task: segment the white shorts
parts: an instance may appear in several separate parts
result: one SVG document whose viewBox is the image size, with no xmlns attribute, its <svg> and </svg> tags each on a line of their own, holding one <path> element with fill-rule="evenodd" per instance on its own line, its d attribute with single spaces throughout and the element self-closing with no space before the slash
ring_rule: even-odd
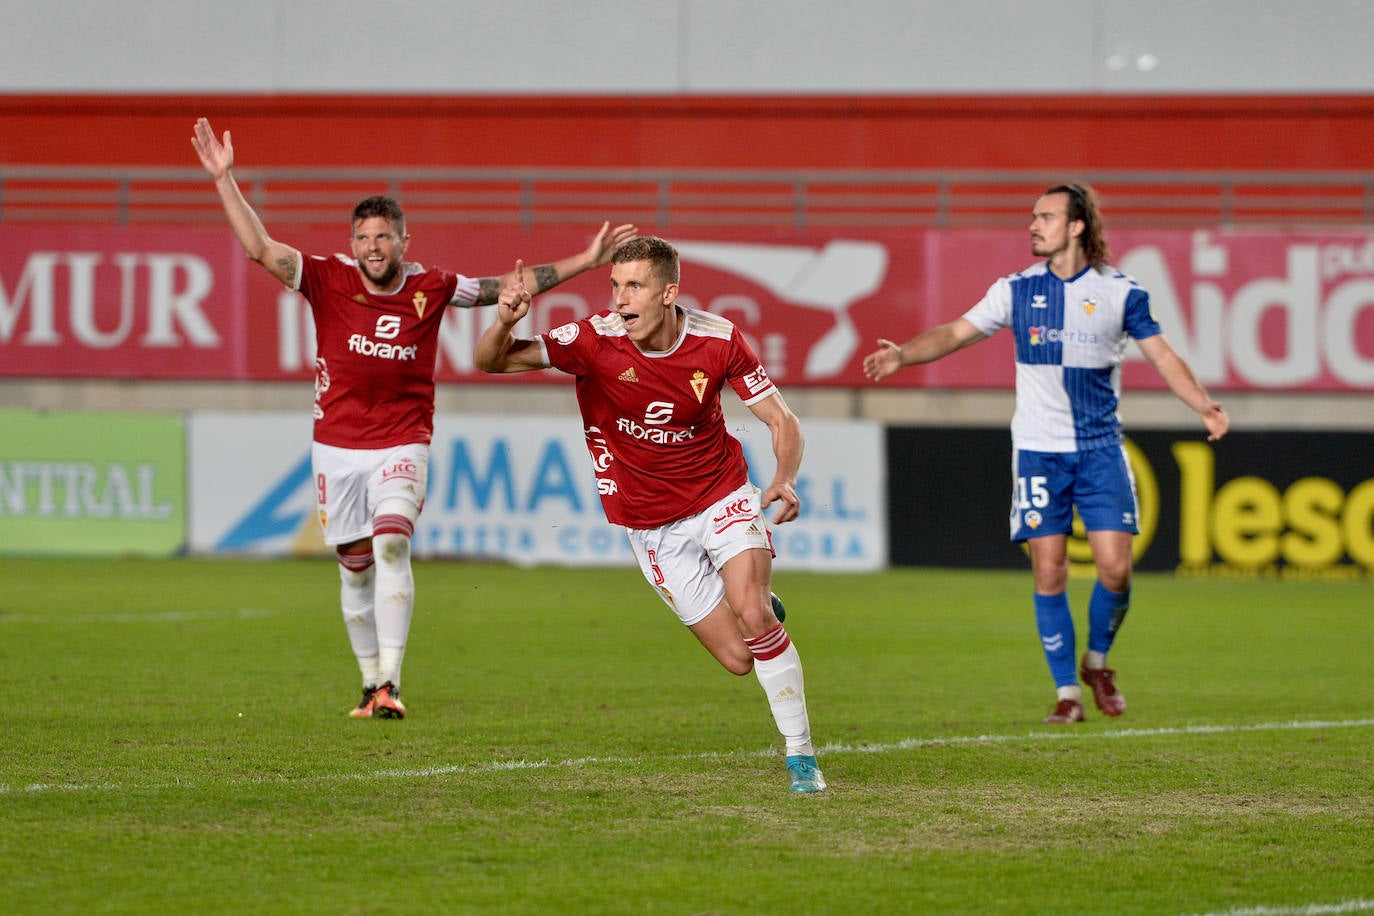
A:
<svg viewBox="0 0 1374 916">
<path fill-rule="evenodd" d="M 422 510 L 427 486 L 429 447 L 423 444 L 413 444 L 378 450 L 348 449 L 312 443 L 312 461 L 318 508 L 318 516 L 326 545 L 338 545 L 372 537 L 374 515 L 379 502 L 389 498 L 402 498 Z"/>
<path fill-rule="evenodd" d="M 646 579 L 685 625 L 691 626 L 705 618 L 724 598 L 725 591 L 719 570 L 727 561 L 748 549 L 764 549 L 773 554 L 770 530 L 761 510 L 761 493 L 756 487 L 746 484 L 703 512 L 655 529 L 626 529 L 628 539 Z"/>
</svg>

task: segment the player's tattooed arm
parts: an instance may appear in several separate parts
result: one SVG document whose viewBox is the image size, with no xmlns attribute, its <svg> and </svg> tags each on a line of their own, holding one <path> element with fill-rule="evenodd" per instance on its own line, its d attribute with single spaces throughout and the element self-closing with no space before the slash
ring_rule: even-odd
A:
<svg viewBox="0 0 1374 916">
<path fill-rule="evenodd" d="M 501 279 L 497 277 L 487 277 L 479 279 L 478 293 L 473 306 L 483 306 L 496 303 L 501 289 Z"/>
<path fill-rule="evenodd" d="M 603 223 L 586 250 L 552 263 L 523 268 L 522 289 L 531 296 L 548 290 L 586 271 L 609 263 L 616 247 L 633 237 L 637 230 L 633 224 L 625 224 L 612 229 L 608 221 Z M 504 283 L 513 282 L 515 276 L 513 271 L 500 277 L 480 278 L 477 296 L 471 306 L 484 306 L 498 302 Z"/>
<path fill-rule="evenodd" d="M 527 275 L 531 277 L 533 282 L 529 284 L 533 293 L 539 293 L 559 284 L 563 279 L 554 265 L 546 264 L 528 268 Z"/>
<path fill-rule="evenodd" d="M 272 271 L 289 289 L 295 289 L 297 282 L 297 259 L 293 253 L 289 255 L 284 255 L 278 258 L 275 263 L 276 269 Z"/>
<path fill-rule="evenodd" d="M 531 294 L 537 294 L 561 283 L 565 278 L 560 276 L 556 267 L 551 264 L 546 264 L 525 268 L 527 287 Z M 486 277 L 479 279 L 478 295 L 472 306 L 490 305 L 497 302 L 502 288 L 503 277 Z"/>
</svg>

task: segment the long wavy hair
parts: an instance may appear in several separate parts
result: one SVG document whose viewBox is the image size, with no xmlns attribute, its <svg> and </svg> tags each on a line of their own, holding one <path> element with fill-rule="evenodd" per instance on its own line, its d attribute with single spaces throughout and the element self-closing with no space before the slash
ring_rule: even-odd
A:
<svg viewBox="0 0 1374 916">
<path fill-rule="evenodd" d="M 1089 264 L 1099 269 L 1110 262 L 1111 255 L 1105 235 L 1104 223 L 1099 210 L 1097 194 L 1091 186 L 1077 183 L 1057 185 L 1048 189 L 1045 194 L 1066 194 L 1068 199 L 1067 220 L 1081 220 L 1085 227 L 1079 237 L 1080 245 Z"/>
</svg>

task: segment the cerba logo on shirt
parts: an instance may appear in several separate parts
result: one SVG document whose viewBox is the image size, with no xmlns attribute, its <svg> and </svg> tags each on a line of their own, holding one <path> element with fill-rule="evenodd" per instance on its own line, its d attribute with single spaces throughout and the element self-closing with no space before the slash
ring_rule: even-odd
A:
<svg viewBox="0 0 1374 916">
<path fill-rule="evenodd" d="M 1054 328 L 1043 326 L 1028 326 L 1027 331 L 1030 345 L 1035 346 L 1050 343 L 1061 343 L 1087 345 L 1092 345 L 1098 343 L 1098 336 L 1095 332 Z"/>
</svg>

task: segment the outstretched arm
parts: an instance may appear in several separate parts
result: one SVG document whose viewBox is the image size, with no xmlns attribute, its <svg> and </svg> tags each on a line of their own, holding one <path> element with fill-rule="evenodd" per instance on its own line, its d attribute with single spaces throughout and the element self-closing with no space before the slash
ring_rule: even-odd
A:
<svg viewBox="0 0 1374 916">
<path fill-rule="evenodd" d="M 875 381 L 885 378 L 904 366 L 931 362 L 986 338 L 984 334 L 965 318 L 961 317 L 952 321 L 929 329 L 908 341 L 899 345 L 889 340 L 879 339 L 879 349 L 867 355 L 863 362 L 863 369 L 866 376 Z"/>
<path fill-rule="evenodd" d="M 1137 340 L 1138 346 L 1174 394 L 1199 414 L 1208 432 L 1208 441 L 1217 441 L 1225 435 L 1229 428 L 1229 418 L 1221 404 L 1210 397 L 1195 377 L 1189 366 L 1168 343 L 1162 333 Z"/>
<path fill-rule="evenodd" d="M 751 411 L 771 429 L 776 468 L 774 479 L 762 493 L 762 507 L 766 508 L 777 500 L 782 503 L 773 520 L 777 525 L 798 518 L 800 511 L 800 501 L 795 488 L 804 445 L 804 440 L 799 420 L 786 404 L 780 391 L 774 394 L 749 406 Z"/>
<path fill-rule="evenodd" d="M 258 216 L 245 199 L 231 172 L 234 156 L 230 132 L 225 130 L 222 142 L 215 135 L 207 119 L 201 117 L 196 123 L 191 141 L 206 171 L 211 175 L 232 229 L 249 258 L 260 264 L 287 286 L 294 289 L 298 279 L 296 275 L 300 252 L 290 246 L 277 242 L 270 237 Z"/>
<path fill-rule="evenodd" d="M 524 281 L 531 295 L 536 295 L 588 270 L 608 264 L 614 249 L 631 238 L 637 233 L 637 227 L 632 224 L 625 224 L 612 229 L 607 221 L 599 229 L 592 241 L 584 251 L 551 263 L 526 268 Z M 480 278 L 478 296 L 471 306 L 482 306 L 496 303 L 505 284 L 512 280 L 512 272 L 498 277 Z"/>
<path fill-rule="evenodd" d="M 525 272 L 522 262 L 517 260 L 514 269 L 503 277 L 503 283 L 496 301 L 498 306 L 496 318 L 479 339 L 474 350 L 474 363 L 483 371 L 490 373 L 511 373 L 546 368 L 541 349 L 535 340 L 516 338 L 513 334 L 513 327 L 528 313 L 533 295 L 525 286 Z"/>
</svg>

